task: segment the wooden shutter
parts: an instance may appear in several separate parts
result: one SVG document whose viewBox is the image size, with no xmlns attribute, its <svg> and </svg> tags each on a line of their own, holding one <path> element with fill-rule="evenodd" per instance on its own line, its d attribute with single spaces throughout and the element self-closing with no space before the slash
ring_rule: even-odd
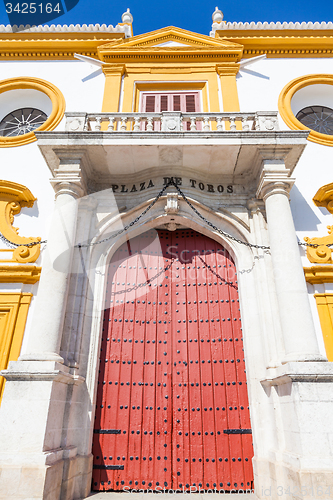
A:
<svg viewBox="0 0 333 500">
<path fill-rule="evenodd" d="M 148 112 L 150 113 L 155 112 L 155 95 L 150 95 L 147 95 L 145 101 L 145 107 L 144 112 Z"/>
</svg>

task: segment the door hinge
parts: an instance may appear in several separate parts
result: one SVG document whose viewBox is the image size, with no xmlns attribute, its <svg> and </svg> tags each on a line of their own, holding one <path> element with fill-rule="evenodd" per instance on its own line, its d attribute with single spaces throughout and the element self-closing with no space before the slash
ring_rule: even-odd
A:
<svg viewBox="0 0 333 500">
<path fill-rule="evenodd" d="M 223 431 L 226 434 L 252 434 L 252 430 L 250 429 L 227 429 Z"/>
<path fill-rule="evenodd" d="M 121 434 L 121 430 L 115 429 L 94 429 L 94 433 L 99 434 Z"/>
<path fill-rule="evenodd" d="M 111 470 L 124 470 L 124 465 L 93 465 L 93 469 Z"/>
</svg>

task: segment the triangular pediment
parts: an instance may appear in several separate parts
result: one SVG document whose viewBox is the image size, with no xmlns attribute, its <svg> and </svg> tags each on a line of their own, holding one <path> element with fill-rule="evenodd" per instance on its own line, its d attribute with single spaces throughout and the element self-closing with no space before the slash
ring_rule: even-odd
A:
<svg viewBox="0 0 333 500">
<path fill-rule="evenodd" d="M 108 60 L 113 59 L 112 54 L 117 55 L 118 60 L 121 54 L 135 54 L 138 58 L 140 53 L 146 57 L 150 54 L 154 53 L 156 57 L 161 58 L 167 54 L 172 58 L 184 56 L 197 53 L 211 55 L 215 54 L 226 55 L 228 54 L 229 60 L 240 60 L 244 46 L 219 38 L 214 38 L 175 27 L 171 26 L 151 32 L 135 36 L 129 39 L 119 39 L 99 47 L 99 52 L 101 59 Z"/>
</svg>

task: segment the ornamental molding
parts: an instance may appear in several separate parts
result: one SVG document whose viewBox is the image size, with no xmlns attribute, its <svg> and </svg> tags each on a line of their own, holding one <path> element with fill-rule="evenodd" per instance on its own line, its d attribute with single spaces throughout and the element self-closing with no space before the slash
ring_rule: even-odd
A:
<svg viewBox="0 0 333 500">
<path fill-rule="evenodd" d="M 68 150 L 56 149 L 55 151 L 57 158 L 57 167 L 51 169 L 53 177 L 50 181 L 57 197 L 62 194 L 69 194 L 75 198 L 79 198 L 87 194 L 87 184 L 86 180 L 91 172 L 91 167 L 87 152 L 80 150 L 76 150 L 72 151 Z"/>
<path fill-rule="evenodd" d="M 259 179 L 256 197 L 265 201 L 270 196 L 276 194 L 281 194 L 285 195 L 289 197 L 289 193 L 291 189 L 295 182 L 295 178 L 290 177 L 290 170 L 285 168 L 279 168 L 276 161 L 275 166 L 269 167 L 265 166 L 262 170 Z"/>
<path fill-rule="evenodd" d="M 31 208 L 37 199 L 32 194 L 28 188 L 22 185 L 10 181 L 0 180 L 0 232 L 7 241 L 11 243 L 16 247 L 13 253 L 13 262 L 26 263 L 35 262 L 39 256 L 40 252 L 40 243 L 30 247 L 25 245 L 40 241 L 41 237 L 23 237 L 18 234 L 19 229 L 13 226 L 15 215 L 19 214 L 23 207 Z"/>
<path fill-rule="evenodd" d="M 22 33 L 22 37 L 28 33 L 92 33 L 96 34 L 101 33 L 126 33 L 128 29 L 128 23 L 120 23 L 115 26 L 111 25 L 101 24 L 103 25 L 97 24 L 88 24 L 79 25 L 81 24 L 72 25 L 74 24 L 66 25 L 68 24 L 60 25 L 44 25 L 34 26 L 26 25 L 22 26 L 12 25 L 0 25 L 0 33 L 16 33 L 20 27 L 20 33 Z"/>
<path fill-rule="evenodd" d="M 0 283 L 13 283 L 34 284 L 38 282 L 40 278 L 42 268 L 34 265 L 4 265 L 0 263 Z"/>
<path fill-rule="evenodd" d="M 37 140 L 35 134 L 36 131 L 53 131 L 61 121 L 64 115 L 66 103 L 62 92 L 54 85 L 48 81 L 33 77 L 16 77 L 0 81 L 0 94 L 15 90 L 21 90 L 25 89 L 34 90 L 46 94 L 51 101 L 52 105 L 52 111 L 46 120 L 35 130 L 25 134 L 12 137 L 0 136 L 0 147 L 15 147 L 31 143 Z"/>
<path fill-rule="evenodd" d="M 174 63 L 175 60 L 186 61 L 194 61 L 199 63 L 217 61 L 239 62 L 242 56 L 243 50 L 243 45 L 222 39 L 216 39 L 171 26 L 145 34 L 136 36 L 126 40 L 122 39 L 117 40 L 99 47 L 98 50 L 99 58 L 105 62 L 131 62 L 140 60 L 143 62 L 159 62 Z M 177 45 L 167 45 L 169 42 L 176 42 Z"/>
<path fill-rule="evenodd" d="M 317 192 L 313 198 L 313 202 L 314 202 L 316 206 L 326 208 L 333 216 L 333 183 L 331 183 L 321 187 Z"/>
<path fill-rule="evenodd" d="M 288 127 L 293 130 L 305 130 L 309 131 L 308 140 L 326 146 L 333 146 L 333 136 L 331 135 L 321 133 L 307 127 L 297 119 L 292 110 L 291 105 L 291 101 L 294 95 L 300 90 L 311 85 L 333 85 L 333 74 L 308 74 L 297 78 L 289 82 L 282 90 L 279 96 L 278 107 L 282 118 Z"/>
<path fill-rule="evenodd" d="M 313 284 L 333 283 L 333 265 L 327 265 L 323 266 L 321 265 L 318 265 L 310 267 L 304 267 L 304 273 L 306 282 Z"/>
<path fill-rule="evenodd" d="M 333 226 L 327 226 L 328 231 L 328 235 L 321 237 L 305 237 L 303 241 L 316 246 L 316 247 L 307 246 L 307 257 L 310 262 L 321 264 L 333 264 L 332 255 L 332 249 L 326 245 L 333 245 Z M 333 183 L 331 183 L 321 187 L 312 199 L 316 206 L 326 208 L 333 216 Z M 329 281 L 323 281 L 326 282 L 333 282 L 333 274 Z"/>
</svg>

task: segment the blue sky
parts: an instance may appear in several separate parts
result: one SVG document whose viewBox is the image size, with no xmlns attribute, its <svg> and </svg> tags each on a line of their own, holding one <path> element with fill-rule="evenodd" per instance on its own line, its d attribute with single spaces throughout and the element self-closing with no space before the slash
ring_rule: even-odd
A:
<svg viewBox="0 0 333 500">
<path fill-rule="evenodd" d="M 170 0 L 153 2 L 145 0 L 120 0 L 116 2 L 108 0 L 80 0 L 77 6 L 67 13 L 47 24 L 85 24 L 116 24 L 121 21 L 121 15 L 129 6 L 134 18 L 133 28 L 135 34 L 139 34 L 166 26 L 173 25 L 208 35 L 211 25 L 211 15 L 217 4 L 223 12 L 225 21 L 333 21 L 333 2 L 329 0 L 319 0 L 315 2 L 307 0 L 281 0 L 277 1 L 267 0 L 245 0 L 241 2 L 234 0 L 225 2 L 214 0 L 203 1 L 195 0 Z M 0 2 L 0 24 L 8 24 L 8 18 L 5 11 L 4 3 Z M 15 4 L 18 0 L 6 0 Z"/>
</svg>

